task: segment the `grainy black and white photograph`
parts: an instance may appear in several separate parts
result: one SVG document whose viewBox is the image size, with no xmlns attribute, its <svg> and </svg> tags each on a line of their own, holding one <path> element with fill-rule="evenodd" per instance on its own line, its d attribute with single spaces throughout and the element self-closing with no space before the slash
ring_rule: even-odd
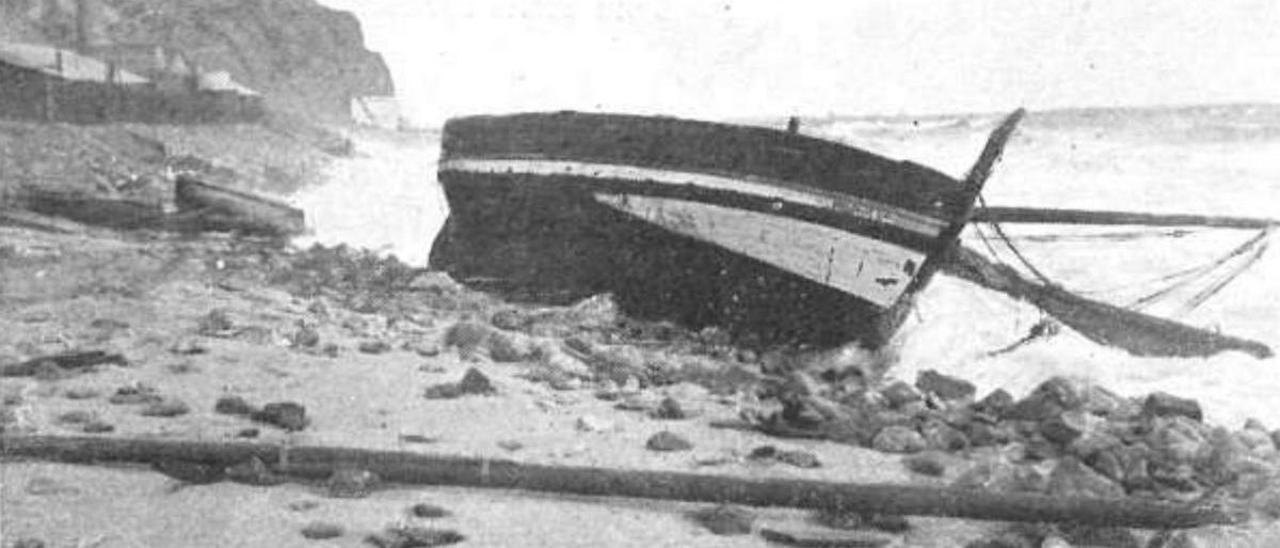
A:
<svg viewBox="0 0 1280 548">
<path fill-rule="evenodd" d="M 0 548 L 255 547 L 574 547 L 1199 548 L 1280 546 L 1280 257 L 1267 250 L 1280 223 L 1280 3 L 1269 0 L 0 0 Z"/>
</svg>

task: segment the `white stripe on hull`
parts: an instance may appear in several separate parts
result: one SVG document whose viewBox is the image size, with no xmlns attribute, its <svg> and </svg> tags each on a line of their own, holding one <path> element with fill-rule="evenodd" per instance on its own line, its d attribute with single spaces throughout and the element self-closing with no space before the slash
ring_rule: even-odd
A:
<svg viewBox="0 0 1280 548">
<path fill-rule="evenodd" d="M 761 182 L 760 178 L 749 177 L 737 178 L 711 174 L 624 165 L 541 159 L 493 159 L 457 158 L 441 161 L 438 170 L 477 173 L 539 175 L 543 176 L 566 175 L 682 186 L 689 185 L 707 189 L 740 193 L 835 211 L 862 219 L 890 225 L 929 237 L 937 237 L 946 225 L 945 221 L 886 204 L 846 194 L 814 189 L 800 189 Z"/>
<path fill-rule="evenodd" d="M 684 200 L 637 195 L 596 193 L 597 201 L 671 231 L 711 243 L 853 295 L 885 308 L 892 306 L 906 288 L 926 256 L 921 253 L 879 240 L 792 218 Z"/>
</svg>

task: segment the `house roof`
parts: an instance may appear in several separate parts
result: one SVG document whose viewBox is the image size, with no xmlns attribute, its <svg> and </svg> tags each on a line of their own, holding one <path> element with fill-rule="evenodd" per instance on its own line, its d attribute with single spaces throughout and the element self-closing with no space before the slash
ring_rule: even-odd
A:
<svg viewBox="0 0 1280 548">
<path fill-rule="evenodd" d="M 49 46 L 7 42 L 0 42 L 0 62 L 38 71 L 67 80 L 106 82 L 108 65 L 104 62 L 69 51 Z M 141 84 L 149 82 L 145 77 L 117 68 L 116 73 L 116 82 L 126 84 Z M 62 61 L 62 69 L 60 73 L 57 67 L 57 53 L 61 51 Z"/>
</svg>

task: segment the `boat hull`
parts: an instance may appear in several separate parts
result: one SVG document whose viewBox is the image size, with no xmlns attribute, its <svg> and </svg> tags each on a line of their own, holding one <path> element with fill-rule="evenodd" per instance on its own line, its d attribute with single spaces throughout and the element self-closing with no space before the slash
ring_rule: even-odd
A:
<svg viewBox="0 0 1280 548">
<path fill-rule="evenodd" d="M 863 177 L 875 183 L 859 194 L 856 179 L 839 188 L 822 188 L 799 177 L 779 178 L 774 161 L 744 166 L 741 155 L 718 166 L 692 165 L 706 158 L 685 152 L 717 138 L 741 147 L 744 133 L 764 144 L 787 144 L 787 158 L 810 145 L 832 155 L 831 143 L 768 130 L 667 119 L 558 113 L 538 116 L 524 115 L 447 125 L 439 176 L 452 212 L 432 249 L 431 264 L 469 285 L 498 292 L 511 300 L 562 304 L 602 293 L 611 293 L 623 312 L 633 317 L 673 321 L 695 329 L 715 326 L 725 329 L 741 344 L 762 346 L 795 345 L 831 346 L 858 340 L 871 347 L 880 346 L 891 336 L 923 281 L 919 273 L 939 253 L 940 235 L 950 228 L 949 211 L 960 210 L 947 194 L 958 183 L 922 168 L 866 161 L 867 153 L 846 147 L 857 166 L 827 158 L 829 170 L 882 168 L 884 174 L 933 179 L 928 185 L 914 180 L 913 192 L 893 195 L 885 175 Z M 664 141 L 654 140 L 654 128 L 674 131 Z M 602 146 L 601 127 L 614 146 Z"/>
</svg>

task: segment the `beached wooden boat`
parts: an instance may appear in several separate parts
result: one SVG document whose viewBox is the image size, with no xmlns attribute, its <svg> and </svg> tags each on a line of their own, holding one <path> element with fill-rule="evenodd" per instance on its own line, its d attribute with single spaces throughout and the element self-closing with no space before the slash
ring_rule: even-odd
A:
<svg viewBox="0 0 1280 548">
<path fill-rule="evenodd" d="M 1232 252 L 1215 267 L 1243 257 L 1196 299 L 1207 299 L 1261 256 L 1277 220 L 1228 217 L 1014 207 L 974 207 L 985 181 L 1023 112 L 1019 110 L 995 129 L 975 166 L 962 182 L 912 162 L 891 160 L 848 146 L 780 130 L 657 117 L 562 112 L 457 118 L 446 123 L 438 174 L 452 213 L 433 248 L 430 264 L 473 286 L 497 291 L 512 299 L 562 303 L 608 291 L 627 314 L 644 318 L 670 319 L 694 328 L 715 326 L 727 329 L 739 344 L 828 346 L 856 340 L 871 348 L 881 346 L 899 327 L 915 296 L 938 269 L 1028 302 L 1088 339 L 1142 356 L 1205 356 L 1234 349 L 1261 358 L 1273 355 L 1269 346 L 1072 294 L 1027 263 L 1031 277 L 957 244 L 966 223 L 986 223 L 1004 238 L 999 223 L 1189 226 L 1260 230 L 1259 235 Z M 1024 263 L 1025 259 L 1007 238 L 1003 243 Z M 1208 267 L 1199 275 L 1221 275 Z"/>
<path fill-rule="evenodd" d="M 165 215 L 161 202 L 125 197 L 102 196 L 81 191 L 37 188 L 27 188 L 22 192 L 21 201 L 25 208 L 40 214 L 68 219 L 88 225 L 122 229 L 133 229 L 156 228 L 163 226 Z"/>
<path fill-rule="evenodd" d="M 926 285 L 971 215 L 976 195 L 1022 113 L 1018 111 L 995 131 L 971 177 L 962 182 L 924 166 L 887 159 L 855 148 L 787 131 L 659 117 L 564 112 L 458 118 L 445 124 L 439 175 L 452 212 L 434 247 L 430 263 L 466 283 L 504 292 L 508 298 L 564 302 L 600 293 L 612 293 L 623 311 L 634 316 L 674 320 L 694 328 L 721 326 L 745 344 L 838 344 L 856 339 L 877 347 L 895 332 L 918 291 Z"/>
<path fill-rule="evenodd" d="M 170 224 L 185 230 L 212 231 L 231 231 L 272 236 L 287 236 L 301 234 L 305 229 L 304 211 L 277 200 L 209 183 L 184 174 L 176 177 L 174 200 L 178 213 L 171 218 Z"/>
</svg>

